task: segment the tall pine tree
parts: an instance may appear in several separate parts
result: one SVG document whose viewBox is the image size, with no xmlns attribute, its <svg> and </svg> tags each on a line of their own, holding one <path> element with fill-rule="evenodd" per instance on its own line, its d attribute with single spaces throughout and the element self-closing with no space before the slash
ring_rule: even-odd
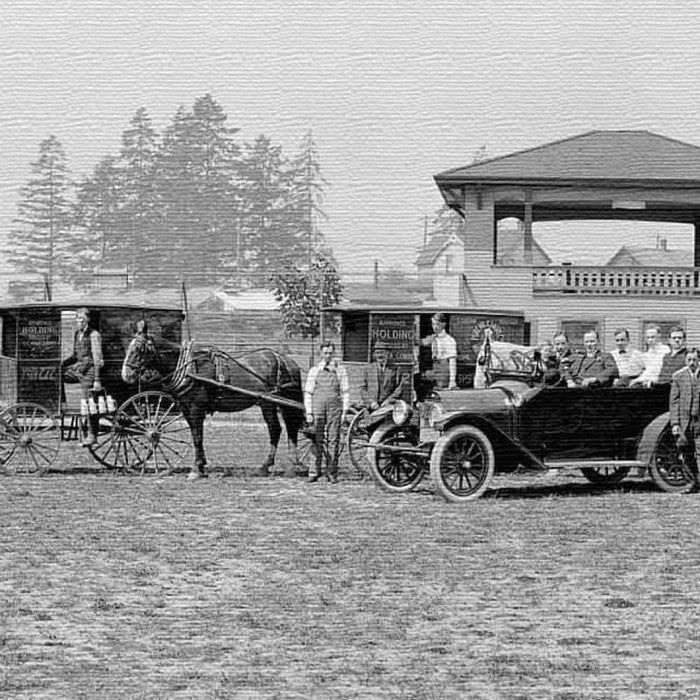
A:
<svg viewBox="0 0 700 700">
<path fill-rule="evenodd" d="M 18 213 L 8 237 L 8 256 L 12 265 L 20 271 L 39 274 L 44 277 L 50 296 L 54 281 L 63 268 L 61 252 L 62 243 L 68 234 L 72 223 L 71 188 L 65 151 L 54 135 L 39 143 L 39 159 L 31 164 L 32 177 L 20 190 L 21 199 L 18 206 Z"/>
<path fill-rule="evenodd" d="M 122 187 L 121 222 L 116 239 L 110 247 L 110 258 L 115 262 L 126 265 L 137 282 L 148 276 L 158 257 L 156 234 L 161 213 L 156 187 L 156 161 L 158 149 L 158 135 L 145 108 L 141 107 L 136 111 L 122 137 L 119 164 Z"/>
<path fill-rule="evenodd" d="M 294 236 L 307 252 L 308 259 L 315 252 L 324 248 L 325 240 L 319 222 L 328 219 L 323 209 L 324 187 L 329 184 L 322 176 L 319 154 L 310 129 L 303 137 L 298 153 L 290 164 L 290 222 L 294 228 Z"/>
</svg>

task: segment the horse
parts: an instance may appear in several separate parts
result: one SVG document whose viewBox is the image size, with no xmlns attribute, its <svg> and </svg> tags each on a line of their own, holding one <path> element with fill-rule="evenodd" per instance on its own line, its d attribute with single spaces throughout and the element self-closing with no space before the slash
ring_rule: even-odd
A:
<svg viewBox="0 0 700 700">
<path fill-rule="evenodd" d="M 299 464 L 296 450 L 298 433 L 304 423 L 303 398 L 300 369 L 294 360 L 271 349 L 261 348 L 235 358 L 216 348 L 188 343 L 182 346 L 162 339 L 155 339 L 146 333 L 137 333 L 129 344 L 121 369 L 122 380 L 128 384 L 160 389 L 173 396 L 190 429 L 195 452 L 195 461 L 188 478 L 195 479 L 206 476 L 206 460 L 203 441 L 204 418 L 207 413 L 222 412 L 238 412 L 259 405 L 269 433 L 269 451 L 265 460 L 256 471 L 257 475 L 268 476 L 274 464 L 281 432 L 280 413 L 284 422 L 292 461 L 285 474 L 293 477 Z M 260 398 L 258 394 L 270 394 L 279 399 L 279 404 Z"/>
</svg>

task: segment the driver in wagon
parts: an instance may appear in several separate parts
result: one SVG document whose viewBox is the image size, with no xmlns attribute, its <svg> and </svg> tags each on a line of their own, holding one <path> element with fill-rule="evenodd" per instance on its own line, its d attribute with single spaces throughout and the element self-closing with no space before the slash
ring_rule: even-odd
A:
<svg viewBox="0 0 700 700">
<path fill-rule="evenodd" d="M 67 383 L 79 383 L 81 387 L 81 394 L 83 399 L 87 400 L 91 391 L 100 391 L 102 387 L 100 377 L 101 370 L 104 365 L 101 336 L 99 332 L 90 326 L 90 316 L 87 308 L 83 307 L 76 310 L 76 327 L 72 354 L 62 362 L 63 380 Z M 96 425 L 97 421 L 93 415 L 87 422 L 87 434 L 82 443 L 84 447 L 96 443 Z"/>
</svg>

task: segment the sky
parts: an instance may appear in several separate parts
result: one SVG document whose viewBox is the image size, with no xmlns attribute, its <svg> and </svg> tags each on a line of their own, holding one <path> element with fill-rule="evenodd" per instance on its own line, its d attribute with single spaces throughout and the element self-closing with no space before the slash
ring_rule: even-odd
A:
<svg viewBox="0 0 700 700">
<path fill-rule="evenodd" d="M 325 233 L 343 270 L 369 274 L 376 259 L 382 267 L 412 265 L 423 237 L 423 220 L 442 203 L 432 175 L 470 162 L 479 146 L 496 156 L 596 129 L 644 129 L 700 145 L 700 45 L 695 34 L 700 22 L 700 4 L 610 0 L 519 2 L 364 0 L 278 2 L 105 0 L 4 0 L 0 5 L 0 235 L 5 235 L 16 212 L 19 187 L 27 180 L 41 140 L 53 133 L 63 144 L 76 179 L 89 172 L 103 155 L 118 152 L 122 132 L 135 111 L 144 105 L 160 130 L 180 105 L 190 106 L 196 98 L 211 92 L 248 143 L 264 132 L 292 156 L 307 129 L 313 130 L 327 181 Z M 607 260 L 623 242 L 654 245 L 660 225 L 607 224 L 540 224 L 534 234 L 554 259 L 593 264 Z M 666 229 L 670 247 L 691 247 L 691 235 L 685 226 Z"/>
</svg>

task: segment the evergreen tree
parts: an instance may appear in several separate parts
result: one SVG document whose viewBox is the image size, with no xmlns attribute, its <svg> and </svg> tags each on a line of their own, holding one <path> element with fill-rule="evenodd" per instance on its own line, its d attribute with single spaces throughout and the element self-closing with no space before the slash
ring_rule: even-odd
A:
<svg viewBox="0 0 700 700">
<path fill-rule="evenodd" d="M 319 226 L 319 220 L 328 220 L 323 208 L 324 187 L 329 183 L 322 177 L 319 155 L 310 129 L 303 137 L 298 154 L 290 163 L 291 188 L 290 195 L 290 216 L 295 229 L 294 234 L 300 243 L 310 254 L 322 248 L 324 244 L 324 238 Z"/>
<path fill-rule="evenodd" d="M 291 178 L 288 164 L 282 154 L 281 146 L 274 145 L 266 135 L 260 135 L 253 144 L 245 144 L 240 170 L 242 203 L 241 226 L 241 258 L 243 267 L 253 271 L 266 272 L 283 265 L 285 261 L 298 259 L 306 249 L 303 241 L 296 236 L 293 213 L 290 201 Z"/>
<path fill-rule="evenodd" d="M 55 277 L 62 270 L 61 246 L 69 231 L 72 222 L 71 189 L 65 153 L 60 143 L 53 135 L 39 143 L 39 159 L 31 164 L 32 177 L 20 190 L 21 199 L 18 206 L 18 213 L 8 237 L 8 252 L 10 262 L 20 271 L 43 274 L 50 295 Z"/>
<path fill-rule="evenodd" d="M 160 212 L 156 189 L 156 160 L 158 148 L 158 135 L 145 108 L 141 106 L 130 120 L 129 127 L 123 132 L 119 164 L 121 183 L 121 210 L 120 225 L 113 243 L 110 247 L 109 256 L 112 261 L 126 265 L 136 280 L 141 280 L 157 262 L 157 243 L 155 239 Z"/>
<path fill-rule="evenodd" d="M 85 284 L 95 267 L 117 263 L 123 263 L 124 252 L 120 245 L 124 243 L 121 233 L 123 226 L 123 219 L 121 210 L 123 205 L 122 184 L 116 160 L 113 156 L 106 156 L 99 163 L 91 176 L 85 177 L 78 187 L 75 211 L 75 224 L 66 240 L 66 252 L 71 262 L 70 278 L 79 284 Z"/>
<path fill-rule="evenodd" d="M 235 238 L 236 220 L 236 206 L 234 176 L 237 166 L 238 147 L 232 139 L 237 129 L 225 126 L 227 118 L 222 109 L 208 94 L 195 102 L 192 111 L 181 107 L 165 132 L 157 161 L 156 181 L 159 201 L 162 208 L 158 241 L 170 280 L 187 272 L 188 277 L 210 282 L 212 275 L 220 271 L 221 260 Z"/>
</svg>

